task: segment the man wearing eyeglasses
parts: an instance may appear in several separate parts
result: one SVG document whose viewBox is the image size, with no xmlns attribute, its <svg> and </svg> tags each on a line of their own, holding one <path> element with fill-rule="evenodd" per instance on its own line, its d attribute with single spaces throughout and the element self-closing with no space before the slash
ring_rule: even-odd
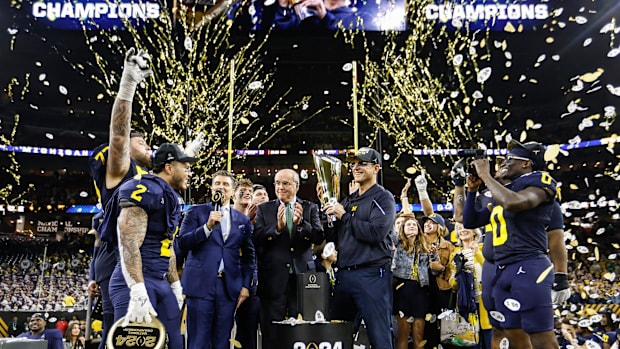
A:
<svg viewBox="0 0 620 349">
<path fill-rule="evenodd" d="M 26 338 L 36 340 L 47 340 L 47 349 L 63 349 L 63 335 L 59 330 L 55 329 L 46 329 L 47 322 L 41 313 L 36 313 L 31 316 L 29 324 L 29 331 L 19 335 L 18 338 Z"/>
<path fill-rule="evenodd" d="M 311 248 L 311 244 L 320 244 L 324 238 L 323 230 L 318 213 L 318 208 L 315 203 L 298 198 L 297 193 L 299 189 L 300 182 L 298 173 L 290 169 L 284 169 L 277 172 L 274 179 L 275 189 L 277 199 L 258 205 L 254 234 L 255 245 L 260 246 L 257 257 L 258 267 L 258 294 L 260 301 L 261 328 L 263 335 L 262 348 L 277 348 L 277 342 L 272 321 L 281 321 L 288 317 L 297 317 L 299 310 L 297 306 L 296 274 L 307 272 L 315 268 Z"/>
<path fill-rule="evenodd" d="M 354 156 L 349 159 L 354 181 L 359 185 L 359 189 L 335 205 L 325 204 L 323 209 L 326 214 L 336 216 L 334 227 L 327 230 L 327 240 L 336 242 L 339 255 L 337 281 L 334 291 L 332 319 L 352 321 L 360 315 L 366 325 L 370 343 L 375 349 L 387 349 L 392 347 L 390 324 L 392 305 L 391 273 L 392 243 L 389 235 L 395 220 L 395 202 L 393 194 L 377 183 L 377 175 L 381 168 L 381 156 L 375 149 L 364 147 L 358 150 Z"/>
<path fill-rule="evenodd" d="M 489 210 L 474 210 L 466 202 L 463 220 L 467 227 L 469 222 L 490 223 L 493 240 L 493 253 L 496 275 L 491 286 L 491 295 L 496 310 L 489 315 L 503 328 L 512 348 L 559 348 L 553 330 L 553 312 L 551 292 L 554 280 L 553 266 L 547 255 L 548 244 L 547 229 L 551 222 L 556 188 L 556 182 L 547 172 L 541 171 L 545 167 L 544 154 L 545 148 L 541 143 L 531 142 L 523 144 L 513 140 L 508 145 L 509 152 L 499 170 L 503 178 L 512 181 L 508 186 L 504 186 L 490 174 L 489 159 L 476 159 L 471 163 L 476 169 L 478 175 L 490 192 L 494 202 Z"/>
</svg>

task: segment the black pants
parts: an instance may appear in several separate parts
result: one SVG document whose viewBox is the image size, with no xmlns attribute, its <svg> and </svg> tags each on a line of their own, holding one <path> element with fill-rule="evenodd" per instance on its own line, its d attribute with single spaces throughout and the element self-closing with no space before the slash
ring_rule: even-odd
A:
<svg viewBox="0 0 620 349">
<path fill-rule="evenodd" d="M 296 274 L 289 274 L 286 291 L 280 294 L 269 297 L 261 294 L 260 303 L 260 319 L 262 335 L 262 348 L 266 349 L 271 348 L 276 348 L 278 341 L 276 331 L 272 321 L 281 321 L 288 317 L 297 317 L 298 313 L 296 281 Z"/>
</svg>

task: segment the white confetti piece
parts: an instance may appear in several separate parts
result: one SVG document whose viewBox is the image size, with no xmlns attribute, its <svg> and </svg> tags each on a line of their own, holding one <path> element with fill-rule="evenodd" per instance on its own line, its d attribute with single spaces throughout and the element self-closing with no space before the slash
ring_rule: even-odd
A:
<svg viewBox="0 0 620 349">
<path fill-rule="evenodd" d="M 20 31 L 16 28 L 7 28 L 7 32 L 11 35 L 15 35 Z"/>
<path fill-rule="evenodd" d="M 584 85 L 583 81 L 578 79 L 576 83 L 576 84 L 571 87 L 571 91 L 576 92 L 582 91 L 584 87 Z"/>
<path fill-rule="evenodd" d="M 592 43 L 592 39 L 590 38 L 586 38 L 588 39 L 585 39 L 583 43 L 583 47 L 587 47 L 588 46 Z"/>
<path fill-rule="evenodd" d="M 575 22 L 578 24 L 584 24 L 588 22 L 587 18 L 583 16 L 576 16 L 575 18 Z"/>
<path fill-rule="evenodd" d="M 184 41 L 184 48 L 188 51 L 192 51 L 193 49 L 193 42 L 191 38 L 192 37 L 187 36 Z"/>
<path fill-rule="evenodd" d="M 505 338 L 502 338 L 499 344 L 499 348 L 502 349 L 509 349 L 510 347 L 510 343 L 508 339 L 509 338 L 503 337 Z"/>
<path fill-rule="evenodd" d="M 537 63 L 541 63 L 542 62 L 546 59 L 546 55 L 545 54 L 541 54 L 537 59 Z"/>
<path fill-rule="evenodd" d="M 59 85 L 58 90 L 59 88 L 59 93 L 63 95 L 67 95 L 68 93 L 68 91 L 66 87 L 62 85 Z"/>
<path fill-rule="evenodd" d="M 600 33 L 603 34 L 610 32 L 614 30 L 614 23 L 612 22 L 610 22 L 606 24 L 601 28 Z"/>
<path fill-rule="evenodd" d="M 44 81 L 46 79 L 46 75 L 45 73 L 41 73 L 38 78 L 39 78 L 39 81 Z"/>
<path fill-rule="evenodd" d="M 583 254 L 585 254 L 589 252 L 589 249 L 585 246 L 577 246 L 576 250 L 580 253 Z"/>
<path fill-rule="evenodd" d="M 45 134 L 46 138 L 47 138 L 51 140 L 55 139 L 54 138 L 54 135 L 51 133 L 47 133 Z"/>
<path fill-rule="evenodd" d="M 620 54 L 620 48 L 613 48 L 608 52 L 607 57 L 612 58 L 614 58 Z"/>
<path fill-rule="evenodd" d="M 250 90 L 254 90 L 262 87 L 262 82 L 260 81 L 252 81 L 248 86 L 248 87 Z"/>
<path fill-rule="evenodd" d="M 616 96 L 620 96 L 620 86 L 616 87 L 610 84 L 607 84 L 606 87 L 610 93 Z"/>
<path fill-rule="evenodd" d="M 463 60 L 463 56 L 462 54 L 458 54 L 454 56 L 452 62 L 454 66 L 460 66 L 462 64 Z"/>
<path fill-rule="evenodd" d="M 556 62 L 560 60 L 560 55 L 553 55 L 552 58 L 552 60 L 556 61 Z"/>
<path fill-rule="evenodd" d="M 592 120 L 585 118 L 587 119 L 583 119 L 582 121 L 578 126 L 579 131 L 583 131 L 584 129 L 592 127 L 594 125 Z"/>
<path fill-rule="evenodd" d="M 491 75 L 492 73 L 492 69 L 491 67 L 487 67 L 480 70 L 477 75 L 477 82 L 479 83 L 483 83 L 487 81 Z"/>
</svg>

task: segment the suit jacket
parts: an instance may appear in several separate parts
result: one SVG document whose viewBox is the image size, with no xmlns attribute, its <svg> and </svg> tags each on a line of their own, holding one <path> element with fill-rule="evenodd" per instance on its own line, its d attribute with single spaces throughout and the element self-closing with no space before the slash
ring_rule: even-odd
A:
<svg viewBox="0 0 620 349">
<path fill-rule="evenodd" d="M 303 216 L 301 225 L 294 225 L 290 236 L 286 226 L 282 231 L 277 231 L 277 211 L 281 202 L 277 199 L 258 205 L 256 220 L 254 228 L 254 242 L 259 248 L 260 253 L 257 257 L 258 267 L 258 295 L 262 298 L 274 298 L 278 295 L 286 292 L 286 286 L 291 266 L 295 273 L 304 273 L 315 268 L 310 244 L 320 244 L 324 238 L 323 228 L 319 217 L 317 204 L 303 200 L 298 198 L 297 202 L 303 206 Z"/>
<path fill-rule="evenodd" d="M 247 216 L 231 207 L 229 211 L 230 215 L 230 232 L 225 242 L 223 238 L 220 224 L 216 225 L 207 239 L 203 226 L 208 220 L 210 212 L 214 209 L 212 204 L 200 204 L 192 207 L 188 210 L 180 228 L 178 235 L 174 241 L 175 253 L 179 256 L 186 256 L 181 280 L 184 292 L 189 297 L 204 298 L 207 287 L 214 284 L 217 280 L 217 275 L 221 259 L 223 258 L 226 288 L 230 297 L 235 300 L 243 286 L 249 290 L 253 272 L 256 268 L 255 261 L 255 253 L 252 238 L 252 226 Z"/>
</svg>

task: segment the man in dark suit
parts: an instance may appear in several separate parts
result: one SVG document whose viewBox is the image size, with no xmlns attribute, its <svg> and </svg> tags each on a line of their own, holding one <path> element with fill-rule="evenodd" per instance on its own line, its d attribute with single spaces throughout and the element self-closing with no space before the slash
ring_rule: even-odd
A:
<svg viewBox="0 0 620 349">
<path fill-rule="evenodd" d="M 253 269 L 254 251 L 252 240 L 252 226 L 248 217 L 242 213 L 230 207 L 230 201 L 237 183 L 232 173 L 225 171 L 218 171 L 213 175 L 212 190 L 221 192 L 223 196 L 221 208 L 216 209 L 213 204 L 204 204 L 195 206 L 189 209 L 179 231 L 178 236 L 175 240 L 175 249 L 179 256 L 186 256 L 181 282 L 186 296 L 188 349 L 210 348 L 215 349 L 228 349 L 235 310 L 248 296 Z"/>
<path fill-rule="evenodd" d="M 298 173 L 290 169 L 285 169 L 277 172 L 275 176 L 275 190 L 277 199 L 258 205 L 254 234 L 254 242 L 262 247 L 257 257 L 258 265 L 258 293 L 260 301 L 261 321 L 261 328 L 263 335 L 263 348 L 276 348 L 276 339 L 272 321 L 282 321 L 286 317 L 297 317 L 298 313 L 296 290 L 296 274 L 307 272 L 315 268 L 310 244 L 319 244 L 325 239 L 316 204 L 297 198 L 300 180 Z"/>
</svg>

